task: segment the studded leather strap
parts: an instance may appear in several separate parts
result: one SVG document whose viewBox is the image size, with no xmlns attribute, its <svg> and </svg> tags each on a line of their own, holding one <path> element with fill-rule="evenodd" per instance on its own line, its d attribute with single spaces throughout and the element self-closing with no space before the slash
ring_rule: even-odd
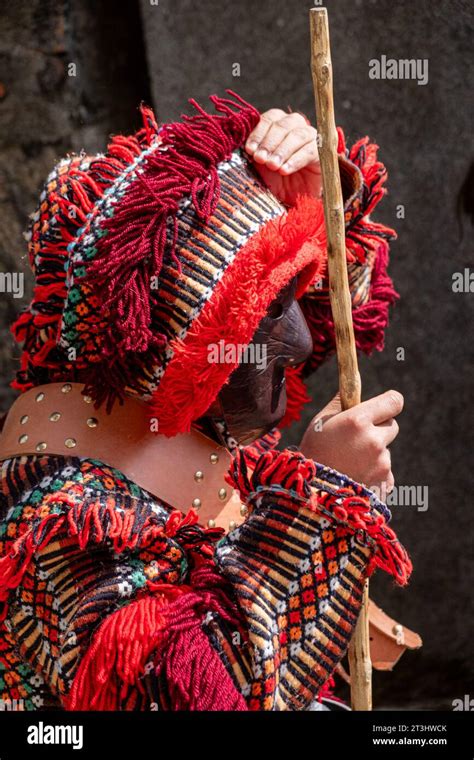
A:
<svg viewBox="0 0 474 760">
<path fill-rule="evenodd" d="M 159 420 L 150 420 L 147 404 L 128 397 L 122 405 L 116 405 L 109 415 L 103 408 L 95 409 L 89 397 L 83 395 L 83 385 L 74 383 L 55 383 L 34 388 L 20 396 L 13 404 L 6 418 L 0 438 L 0 460 L 28 454 L 49 454 L 93 458 L 117 469 L 140 486 L 171 506 L 186 512 L 191 507 L 197 509 L 202 523 L 228 528 L 242 521 L 245 510 L 236 494 L 224 479 L 231 460 L 229 451 L 197 431 L 168 438 L 159 434 Z"/>
</svg>

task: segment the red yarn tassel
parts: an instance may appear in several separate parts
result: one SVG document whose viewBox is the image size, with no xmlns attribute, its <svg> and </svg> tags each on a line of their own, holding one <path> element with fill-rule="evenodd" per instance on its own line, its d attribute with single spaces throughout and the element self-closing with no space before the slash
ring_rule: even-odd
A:
<svg viewBox="0 0 474 760">
<path fill-rule="evenodd" d="M 159 277 L 166 251 L 176 266 L 177 277 L 181 270 L 176 253 L 177 224 L 176 215 L 182 198 L 190 196 L 197 214 L 202 219 L 207 219 L 213 212 L 218 202 L 220 186 L 217 170 L 219 162 L 229 158 L 233 151 L 240 146 L 260 118 L 258 111 L 234 94 L 237 102 L 212 96 L 211 100 L 220 115 L 208 115 L 194 100 L 190 101 L 198 113 L 193 116 L 183 116 L 183 123 L 167 124 L 162 127 L 156 149 L 146 157 L 120 201 L 116 206 L 114 215 L 102 225 L 107 234 L 98 241 L 99 254 L 87 267 L 87 279 L 104 292 L 101 313 L 108 324 L 105 350 L 107 354 L 124 356 L 126 352 L 143 352 L 158 339 L 164 340 L 164 336 L 155 336 L 150 329 L 151 317 L 150 278 Z"/>
<path fill-rule="evenodd" d="M 156 654 L 156 674 L 166 681 L 170 710 L 195 710 L 244 711 L 248 709 L 244 698 L 235 686 L 219 655 L 202 626 L 203 618 L 211 613 L 240 630 L 242 625 L 236 605 L 227 596 L 226 583 L 210 562 L 192 573 L 193 592 L 180 597 L 167 611 L 167 637 L 161 641 Z"/>
<path fill-rule="evenodd" d="M 210 612 L 233 624 L 237 624 L 236 609 L 226 597 L 221 576 L 209 564 L 192 573 L 192 586 L 170 586 L 159 597 L 148 596 L 131 603 L 111 615 L 101 624 L 80 664 L 69 693 L 63 700 L 68 710 L 119 710 L 134 691 L 145 696 L 143 679 L 147 662 L 154 660 L 157 675 L 166 683 L 169 710 L 247 710 L 245 700 L 235 687 L 223 663 L 202 626 L 204 616 Z"/>
<path fill-rule="evenodd" d="M 118 610 L 105 619 L 94 636 L 91 645 L 82 658 L 69 694 L 62 699 L 67 710 L 120 710 L 131 688 L 137 690 L 139 694 L 144 695 L 143 678 L 147 661 L 151 659 L 155 649 L 163 637 L 166 621 L 164 611 L 168 604 L 186 591 L 185 587 L 171 586 L 159 596 L 147 596 L 137 600 Z"/>
<path fill-rule="evenodd" d="M 383 351 L 385 331 L 389 321 L 389 308 L 398 300 L 399 296 L 387 271 L 388 261 L 388 244 L 380 242 L 371 277 L 370 294 L 367 302 L 353 309 L 352 313 L 356 344 L 358 349 L 369 355 L 375 350 Z M 305 366 L 305 373 L 313 372 L 330 356 L 335 352 L 335 336 L 331 308 L 329 304 L 316 298 L 304 297 L 299 301 L 313 339 L 313 353 Z"/>
<path fill-rule="evenodd" d="M 394 577 L 397 583 L 402 586 L 406 585 L 413 569 L 412 564 L 405 549 L 399 542 L 395 533 L 388 525 L 384 516 L 371 507 L 367 498 L 355 495 L 351 488 L 340 488 L 335 495 L 327 492 L 314 491 L 311 508 L 316 511 L 323 510 L 323 514 L 346 526 L 351 532 L 356 534 L 360 532 L 372 542 L 375 548 L 375 552 L 369 563 L 367 574 L 370 575 L 377 566 Z"/>
<path fill-rule="evenodd" d="M 286 427 L 299 420 L 304 406 L 312 400 L 309 395 L 302 376 L 304 365 L 300 365 L 296 367 L 292 366 L 287 367 L 285 371 L 285 380 L 287 401 L 285 414 L 278 426 L 280 429 Z"/>
</svg>

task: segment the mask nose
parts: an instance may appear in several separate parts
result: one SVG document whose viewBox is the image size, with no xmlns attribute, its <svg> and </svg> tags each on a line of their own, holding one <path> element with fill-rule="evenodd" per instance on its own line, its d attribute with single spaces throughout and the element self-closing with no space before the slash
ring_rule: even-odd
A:
<svg viewBox="0 0 474 760">
<path fill-rule="evenodd" d="M 281 342 L 280 361 L 282 366 L 296 365 L 301 363 L 308 359 L 313 350 L 313 342 L 310 331 L 302 311 L 296 299 L 294 299 L 280 321 L 278 333 Z"/>
</svg>

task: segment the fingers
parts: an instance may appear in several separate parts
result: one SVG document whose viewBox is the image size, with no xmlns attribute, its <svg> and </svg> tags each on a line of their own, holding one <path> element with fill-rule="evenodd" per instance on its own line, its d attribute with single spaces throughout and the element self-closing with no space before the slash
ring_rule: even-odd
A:
<svg viewBox="0 0 474 760">
<path fill-rule="evenodd" d="M 376 427 L 380 434 L 381 440 L 384 446 L 389 446 L 394 440 L 397 436 L 399 432 L 399 426 L 395 418 L 388 421 L 380 424 L 376 426 Z"/>
<path fill-rule="evenodd" d="M 304 115 L 297 113 L 288 114 L 278 109 L 272 109 L 263 114 L 259 122 L 248 138 L 245 147 L 247 151 L 257 163 L 266 165 L 269 169 L 278 170 L 284 174 L 290 174 L 308 165 L 314 164 L 316 170 L 318 166 L 317 133 L 313 127 L 307 124 Z"/>
<path fill-rule="evenodd" d="M 250 154 L 254 154 L 270 128 L 273 124 L 286 115 L 285 112 L 280 109 L 270 109 L 270 110 L 262 114 L 258 123 L 249 135 L 245 144 L 245 148 Z"/>
<path fill-rule="evenodd" d="M 395 418 L 403 409 L 403 396 L 396 391 L 391 390 L 355 407 L 340 412 L 340 396 L 334 397 L 331 401 L 312 421 L 305 432 L 300 447 L 305 456 L 323 462 L 348 475 L 371 488 L 383 489 L 384 493 L 389 493 L 394 487 L 395 482 L 392 470 L 389 446 L 395 439 L 400 429 Z"/>
<path fill-rule="evenodd" d="M 319 156 L 317 148 L 316 139 L 312 139 L 300 148 L 291 152 L 291 147 L 287 146 L 284 150 L 280 145 L 278 148 L 278 164 L 271 163 L 270 165 L 280 169 L 280 173 L 288 175 L 298 171 L 304 167 L 314 166 L 314 172 L 320 174 Z M 290 144 L 291 138 L 289 138 L 283 142 Z M 269 160 L 273 162 L 273 157 Z"/>
<path fill-rule="evenodd" d="M 378 457 L 374 460 L 370 475 L 366 484 L 370 488 L 374 490 L 380 490 L 387 493 L 393 490 L 395 483 L 394 476 L 391 467 L 391 457 L 389 449 L 385 449 L 380 452 Z"/>
<path fill-rule="evenodd" d="M 370 420 L 374 425 L 378 425 L 387 421 L 399 415 L 403 409 L 404 401 L 402 394 L 394 390 L 390 390 L 382 394 L 362 403 L 355 408 L 355 413 L 358 417 Z"/>
</svg>

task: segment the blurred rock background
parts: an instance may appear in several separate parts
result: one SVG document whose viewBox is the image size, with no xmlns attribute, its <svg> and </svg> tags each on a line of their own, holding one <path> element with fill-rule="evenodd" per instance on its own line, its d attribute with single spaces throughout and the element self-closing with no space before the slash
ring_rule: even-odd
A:
<svg viewBox="0 0 474 760">
<path fill-rule="evenodd" d="M 391 272 L 401 295 L 382 354 L 361 361 L 364 399 L 395 386 L 407 399 L 399 436 L 392 449 L 398 485 L 428 487 L 429 503 L 426 512 L 414 505 L 395 508 L 393 524 L 412 556 L 416 568 L 408 590 L 398 590 L 379 573 L 371 584 L 371 597 L 391 615 L 423 635 L 423 650 L 406 654 L 392 673 L 374 674 L 375 703 L 378 708 L 452 709 L 452 701 L 473 693 L 472 596 L 474 532 L 471 512 L 473 432 L 473 292 L 453 293 L 452 275 L 474 265 L 472 253 L 472 217 L 474 204 L 471 83 L 472 79 L 473 13 L 469 0 L 398 0 L 327 0 L 330 17 L 337 119 L 352 142 L 366 133 L 381 146 L 381 157 L 390 170 L 389 193 L 377 217 L 398 230 L 399 240 L 393 244 Z M 314 109 L 309 63 L 308 1 L 304 0 L 221 1 L 211 0 L 130 0 L 124 4 L 108 0 L 23 0 L 3 6 L 0 16 L 0 272 L 25 272 L 25 299 L 0 293 L 0 410 L 6 409 L 14 396 L 8 385 L 19 358 L 7 328 L 28 298 L 30 284 L 23 233 L 41 185 L 55 161 L 69 151 L 101 151 L 110 133 L 137 128 L 139 101 L 151 102 L 162 121 L 178 117 L 191 96 L 204 103 L 208 95 L 232 87 L 262 110 L 274 106 L 303 111 L 313 119 Z M 368 78 L 369 60 L 382 57 L 429 60 L 429 80 L 425 87 L 412 80 L 375 80 Z M 310 380 L 314 404 L 300 424 L 285 434 L 286 443 L 297 443 L 310 417 L 334 395 L 338 379 L 334 359 Z M 404 206 L 404 219 L 395 216 L 399 205 Z M 404 361 L 397 360 L 398 348 L 404 348 Z"/>
</svg>

